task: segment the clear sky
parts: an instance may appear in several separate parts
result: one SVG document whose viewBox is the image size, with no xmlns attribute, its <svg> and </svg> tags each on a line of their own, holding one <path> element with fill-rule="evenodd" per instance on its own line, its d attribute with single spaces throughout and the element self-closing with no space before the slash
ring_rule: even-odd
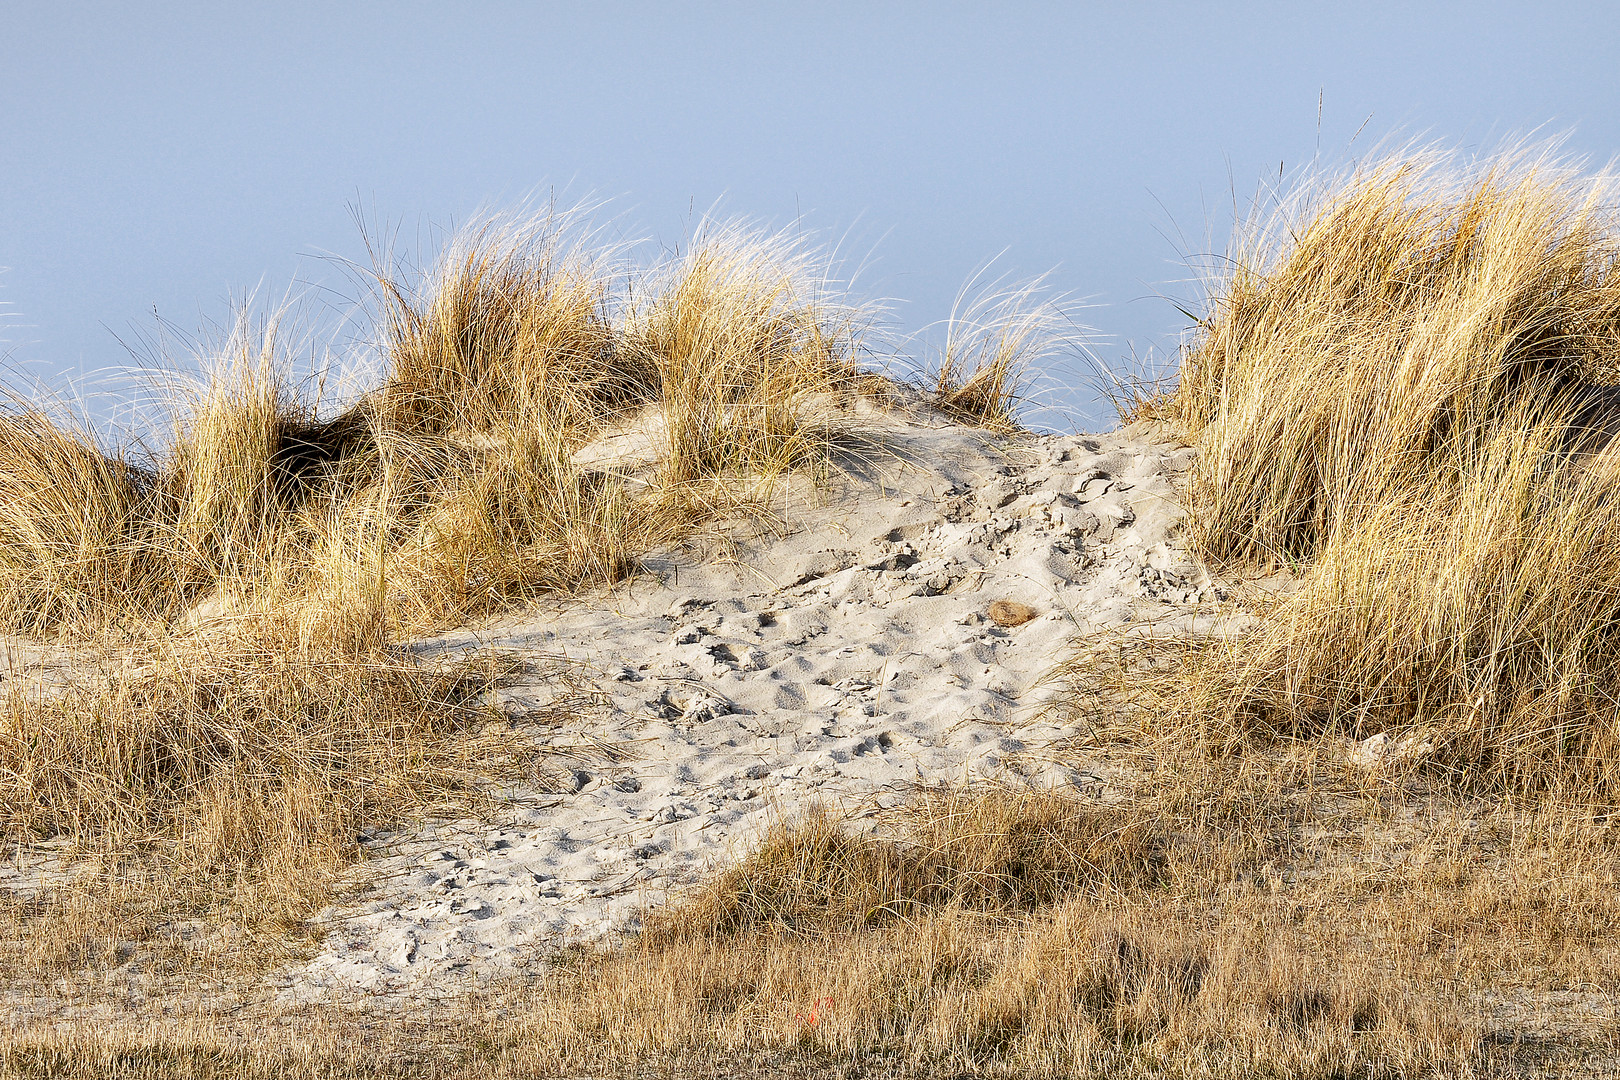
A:
<svg viewBox="0 0 1620 1080">
<path fill-rule="evenodd" d="M 897 327 L 912 331 L 944 318 L 963 283 L 993 258 L 995 272 L 1023 278 L 1050 271 L 1053 289 L 1086 302 L 1095 353 L 1106 362 L 1172 344 L 1185 319 L 1156 293 L 1191 294 L 1182 253 L 1223 246 L 1232 209 L 1282 168 L 1348 160 L 1392 136 L 1416 135 L 1474 150 L 1535 129 L 1570 133 L 1568 149 L 1603 164 L 1620 149 L 1620 6 L 1603 4 L 1407 3 L 734 3 L 227 3 L 7 0 L 0 29 L 0 346 L 12 366 L 54 378 L 91 376 L 132 363 L 120 342 L 153 331 L 155 314 L 186 331 L 230 317 L 230 298 L 254 287 L 276 299 L 292 287 L 317 297 L 345 280 L 322 255 L 363 255 L 350 207 L 398 227 L 402 239 L 546 192 L 605 198 L 620 233 L 676 247 L 704 210 L 814 230 L 864 266 L 861 294 L 892 298 Z"/>
</svg>

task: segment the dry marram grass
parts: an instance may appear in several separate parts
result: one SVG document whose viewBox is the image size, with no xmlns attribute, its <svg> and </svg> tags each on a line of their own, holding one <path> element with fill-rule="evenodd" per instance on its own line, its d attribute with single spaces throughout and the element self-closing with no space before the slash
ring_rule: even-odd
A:
<svg viewBox="0 0 1620 1080">
<path fill-rule="evenodd" d="M 10 686 L 0 702 L 0 808 L 9 841 L 21 850 L 43 840 L 52 858 L 76 857 L 73 875 L 53 887 L 48 874 L 34 897 L 7 897 L 4 914 L 25 947 L 6 959 L 12 972 L 36 976 L 115 958 L 122 942 L 158 941 L 175 918 L 210 910 L 279 953 L 274 936 L 297 930 L 328 900 L 336 875 L 358 855 L 363 835 L 413 814 L 480 805 L 489 780 L 526 773 L 533 758 L 484 696 L 512 674 L 511 665 L 487 659 L 424 665 L 377 644 L 357 645 L 353 637 L 300 641 L 292 628 L 256 622 L 251 630 L 152 641 L 55 686 Z M 202 956 L 204 967 L 230 958 Z"/>
<path fill-rule="evenodd" d="M 1060 307 L 1040 299 L 1038 282 L 1000 292 L 989 290 L 971 302 L 960 296 L 948 324 L 944 349 L 933 375 L 934 402 L 941 411 L 957 421 L 1005 432 L 1018 430 L 1017 414 L 1033 372 L 1058 350 L 1064 321 Z"/>
<path fill-rule="evenodd" d="M 453 242 L 435 270 L 417 279 L 378 265 L 373 299 L 386 369 L 380 384 L 339 414 L 323 418 L 289 381 L 278 320 L 243 320 L 209 363 L 213 377 L 177 410 L 176 432 L 167 450 L 136 462 L 27 408 L 4 419 L 1 517 L 0 618 L 21 633 L 87 632 L 130 620 L 170 621 L 210 592 L 250 608 L 353 602 L 353 591 L 384 582 L 379 600 L 391 621 L 406 627 L 439 626 L 540 596 L 615 581 L 631 571 L 640 554 L 727 507 L 700 481 L 745 475 L 768 478 L 823 460 L 842 423 L 832 398 L 859 383 L 860 336 L 868 315 L 827 295 L 815 253 L 782 239 L 722 228 L 700 238 L 685 257 L 629 282 L 611 262 L 567 241 L 567 222 L 545 218 L 472 227 Z M 661 467 L 650 477 L 575 464 L 575 453 L 604 431 L 633 421 L 659 435 Z"/>
<path fill-rule="evenodd" d="M 1243 236 L 1202 332 L 1188 353 L 1171 409 L 1200 447 L 1190 491 L 1194 536 L 1206 556 L 1233 564 L 1289 565 L 1301 576 L 1298 589 L 1271 605 L 1263 629 L 1201 657 L 1188 709 L 1223 744 L 1254 735 L 1369 735 L 1401 728 L 1432 747 L 1431 763 L 1470 783 L 1510 791 L 1573 785 L 1608 798 L 1616 791 L 1620 647 L 1620 523 L 1614 495 L 1620 464 L 1609 429 L 1620 334 L 1620 232 L 1607 175 L 1591 178 L 1549 157 L 1516 154 L 1466 167 L 1448 156 L 1420 154 L 1369 165 L 1306 196 Z"/>
</svg>

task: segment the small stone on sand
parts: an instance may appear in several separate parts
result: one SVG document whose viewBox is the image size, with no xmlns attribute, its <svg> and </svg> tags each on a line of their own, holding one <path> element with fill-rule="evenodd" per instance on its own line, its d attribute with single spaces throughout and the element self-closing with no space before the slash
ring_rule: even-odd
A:
<svg viewBox="0 0 1620 1080">
<path fill-rule="evenodd" d="M 1032 607 L 1015 601 L 999 600 L 990 604 L 987 613 L 989 618 L 1000 627 L 1014 627 L 1029 622 L 1037 616 L 1038 612 Z"/>
</svg>

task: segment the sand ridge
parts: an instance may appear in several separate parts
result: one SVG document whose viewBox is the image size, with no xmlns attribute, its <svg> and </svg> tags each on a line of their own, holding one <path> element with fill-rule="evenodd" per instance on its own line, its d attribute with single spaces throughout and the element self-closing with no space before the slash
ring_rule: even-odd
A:
<svg viewBox="0 0 1620 1080">
<path fill-rule="evenodd" d="M 1045 705 L 1055 690 L 1040 683 L 1079 634 L 1137 623 L 1205 633 L 1219 625 L 1218 590 L 1178 543 L 1181 515 L 1173 486 L 1194 452 L 1156 428 L 1138 425 L 1105 435 L 993 437 L 916 410 L 876 427 L 886 454 L 786 508 L 787 530 L 742 539 L 720 560 L 698 545 L 650 559 L 647 573 L 609 593 L 414 645 L 424 655 L 448 649 L 492 649 L 534 658 L 541 673 L 505 691 L 505 706 L 519 716 L 567 692 L 578 705 L 568 722 L 539 735 L 544 767 L 496 827 L 464 821 L 374 842 L 359 898 L 328 914 L 327 944 L 285 990 L 302 1001 L 343 994 L 445 993 L 531 964 L 562 946 L 598 941 L 635 926 L 642 911 L 746 848 L 772 819 L 818 801 L 858 815 L 897 801 L 910 785 L 984 779 L 1101 791 L 1107 778 L 1049 761 L 1042 750 L 1076 732 Z M 1034 609 L 1027 622 L 1003 627 L 987 615 L 991 603 L 1005 600 Z M 567 691 L 542 674 L 565 662 L 573 676 Z"/>
</svg>

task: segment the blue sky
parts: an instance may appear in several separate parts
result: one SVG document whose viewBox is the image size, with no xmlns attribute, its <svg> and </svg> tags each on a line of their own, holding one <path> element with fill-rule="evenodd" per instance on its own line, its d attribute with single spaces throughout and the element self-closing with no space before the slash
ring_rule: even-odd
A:
<svg viewBox="0 0 1620 1080">
<path fill-rule="evenodd" d="M 1234 198 L 1245 203 L 1266 179 L 1321 158 L 1342 163 L 1389 138 L 1416 135 L 1474 150 L 1535 129 L 1569 133 L 1568 149 L 1602 164 L 1620 149 L 1620 14 L 1608 4 L 801 4 L 50 3 L 11 0 L 0 36 L 0 342 L 11 365 L 51 380 L 92 377 L 132 363 L 120 341 L 152 335 L 158 316 L 186 333 L 230 316 L 230 298 L 254 287 L 276 299 L 290 289 L 340 304 L 346 281 L 329 259 L 364 255 L 350 207 L 397 228 L 405 244 L 478 211 L 558 190 L 563 200 L 604 197 L 618 233 L 676 247 L 705 210 L 815 231 L 861 265 L 860 293 L 892 299 L 897 328 L 913 331 L 945 317 L 964 282 L 993 258 L 995 272 L 1023 278 L 1049 272 L 1053 289 L 1085 302 L 1095 353 L 1106 362 L 1171 344 L 1186 319 L 1155 294 L 1194 295 L 1182 255 L 1223 246 Z M 1081 387 L 1070 397 L 1082 426 L 1107 422 Z"/>
</svg>

